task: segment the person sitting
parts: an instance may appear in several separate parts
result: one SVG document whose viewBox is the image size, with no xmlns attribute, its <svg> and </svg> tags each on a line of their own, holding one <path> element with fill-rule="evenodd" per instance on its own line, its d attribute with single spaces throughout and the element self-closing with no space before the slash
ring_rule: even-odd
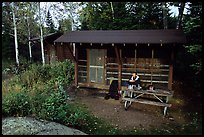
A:
<svg viewBox="0 0 204 137">
<path fill-rule="evenodd" d="M 140 79 L 138 75 L 137 76 L 137 72 L 134 72 L 130 78 L 128 82 L 128 89 L 133 89 L 137 88 L 139 91 L 142 87 L 140 85 Z M 131 96 L 129 92 L 127 93 L 126 91 L 125 96 L 128 97 L 126 96 L 130 97 Z"/>
<path fill-rule="evenodd" d="M 137 76 L 137 72 L 134 72 L 130 78 L 128 82 L 129 86 L 128 85 L 128 89 L 135 89 L 133 88 L 137 87 L 137 89 L 141 89 L 140 84 L 140 79 L 138 75 Z"/>
</svg>

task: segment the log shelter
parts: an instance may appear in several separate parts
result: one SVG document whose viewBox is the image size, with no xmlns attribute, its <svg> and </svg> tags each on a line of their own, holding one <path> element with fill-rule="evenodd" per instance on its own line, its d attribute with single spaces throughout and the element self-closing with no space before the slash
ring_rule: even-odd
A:
<svg viewBox="0 0 204 137">
<path fill-rule="evenodd" d="M 100 30 L 78 31 L 70 31 L 61 36 L 53 42 L 57 46 L 62 46 L 62 48 L 72 54 L 73 60 L 75 64 L 75 84 L 80 87 L 88 87 L 97 88 L 108 89 L 112 80 L 118 80 L 118 88 L 121 89 L 126 81 L 130 78 L 133 72 L 137 72 L 141 80 L 142 86 L 147 86 L 152 83 L 155 87 L 172 90 L 173 74 L 173 66 L 175 50 L 180 46 L 186 43 L 186 38 L 182 30 L 170 29 L 165 29 L 163 30 Z M 73 45 L 75 45 L 75 49 L 73 52 Z"/>
</svg>

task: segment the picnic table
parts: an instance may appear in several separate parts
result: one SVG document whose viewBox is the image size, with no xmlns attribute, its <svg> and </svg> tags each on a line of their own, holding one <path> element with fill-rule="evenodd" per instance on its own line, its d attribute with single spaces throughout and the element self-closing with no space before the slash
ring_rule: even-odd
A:
<svg viewBox="0 0 204 137">
<path fill-rule="evenodd" d="M 171 105 L 169 102 L 169 98 L 173 96 L 173 91 L 169 90 L 158 89 L 152 90 L 140 90 L 130 89 L 125 90 L 129 92 L 130 92 L 130 96 L 128 97 L 123 97 L 122 100 L 124 100 L 125 104 L 124 103 L 125 109 L 126 111 L 130 106 L 132 103 L 133 102 L 145 104 L 160 106 L 164 107 L 164 116 L 166 115 L 167 109 L 167 108 L 172 106 Z M 134 97 L 133 98 L 133 93 L 137 95 Z M 151 100 L 153 99 L 149 97 L 152 97 L 156 100 Z M 146 96 L 146 98 L 142 97 L 145 96 Z"/>
</svg>

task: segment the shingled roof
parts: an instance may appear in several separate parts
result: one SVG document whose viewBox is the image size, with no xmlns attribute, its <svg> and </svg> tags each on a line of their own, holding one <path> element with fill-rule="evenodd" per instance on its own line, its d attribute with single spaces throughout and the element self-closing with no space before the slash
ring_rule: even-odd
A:
<svg viewBox="0 0 204 137">
<path fill-rule="evenodd" d="M 43 40 L 48 39 L 51 41 L 55 41 L 54 40 L 62 35 L 62 33 L 57 32 L 55 33 L 50 33 L 46 35 L 43 35 Z M 36 41 L 40 40 L 40 37 L 37 37 L 30 39 L 30 41 Z"/>
<path fill-rule="evenodd" d="M 154 44 L 158 44 L 162 43 L 166 44 L 175 43 L 186 43 L 186 38 L 182 30 L 170 29 L 163 29 L 161 30 L 101 30 L 81 31 L 70 31 L 66 33 L 54 41 L 55 42 L 68 43 L 72 42 L 77 43 L 102 43 L 106 44 L 113 43 L 130 43 L 145 44 L 149 43 Z"/>
</svg>

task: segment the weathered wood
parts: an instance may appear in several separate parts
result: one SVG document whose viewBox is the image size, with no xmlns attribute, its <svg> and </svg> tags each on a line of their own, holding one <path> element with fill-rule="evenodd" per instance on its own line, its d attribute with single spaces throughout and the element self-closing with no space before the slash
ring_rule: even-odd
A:
<svg viewBox="0 0 204 137">
<path fill-rule="evenodd" d="M 83 83 L 79 82 L 78 85 L 79 87 L 83 87 L 96 88 L 108 90 L 109 89 L 109 85 L 102 84 L 94 83 Z"/>
<path fill-rule="evenodd" d="M 152 68 L 153 64 L 154 53 L 154 49 L 152 49 L 152 56 L 150 69 L 151 71 L 151 85 L 152 83 L 153 78 L 152 80 L 153 71 L 153 66 Z"/>
<path fill-rule="evenodd" d="M 90 49 L 87 48 L 86 50 L 87 52 L 87 82 L 90 82 L 90 77 L 89 76 L 90 70 L 89 72 L 90 68 Z"/>
<path fill-rule="evenodd" d="M 77 61 L 76 56 L 73 55 L 73 51 L 71 49 L 69 45 L 67 45 L 67 47 L 69 51 L 71 54 L 70 54 L 74 60 L 75 63 Z M 76 55 L 76 50 L 75 53 Z"/>
<path fill-rule="evenodd" d="M 78 48 L 79 47 L 75 46 L 75 86 L 78 86 Z"/>
<path fill-rule="evenodd" d="M 135 49 L 135 54 L 134 67 L 135 71 L 137 68 L 136 63 L 137 65 L 137 49 Z"/>
<path fill-rule="evenodd" d="M 128 89 L 127 91 L 133 92 L 136 93 L 143 93 L 151 95 L 156 94 L 154 95 L 161 96 L 167 96 L 172 97 L 174 92 L 175 91 L 170 91 L 161 89 L 151 90 L 138 90 Z"/>
<path fill-rule="evenodd" d="M 116 57 L 118 65 L 119 65 L 123 64 L 121 62 L 121 57 L 120 59 L 121 55 L 120 57 L 120 51 L 119 51 L 117 46 L 115 46 L 114 49 L 115 49 Z"/>
<path fill-rule="evenodd" d="M 78 67 L 82 67 L 87 68 L 87 66 L 83 65 L 78 65 Z"/>
<path fill-rule="evenodd" d="M 78 62 L 87 62 L 87 60 L 78 60 Z"/>
<path fill-rule="evenodd" d="M 123 50 L 119 49 L 119 55 L 120 63 L 118 67 L 119 67 L 118 74 L 118 80 L 119 78 L 118 83 L 118 90 L 122 89 L 121 88 L 122 74 L 122 60 L 121 62 L 122 55 L 122 51 Z"/>
<path fill-rule="evenodd" d="M 153 105 L 158 106 L 170 107 L 173 105 L 166 103 L 152 101 L 141 99 L 127 98 L 122 98 L 122 100 L 134 102 L 145 104 Z"/>
<path fill-rule="evenodd" d="M 173 76 L 173 67 L 174 53 L 173 49 L 172 47 L 171 53 L 171 57 L 169 69 L 169 73 L 168 84 L 168 89 L 171 90 L 172 90 Z"/>
<path fill-rule="evenodd" d="M 122 60 L 121 62 L 122 51 L 120 48 L 119 50 L 117 46 L 114 47 L 115 51 L 118 65 L 118 88 L 120 91 L 121 87 L 121 79 L 122 81 L 121 77 L 122 79 L 122 73 L 121 75 L 122 69 Z"/>
</svg>

